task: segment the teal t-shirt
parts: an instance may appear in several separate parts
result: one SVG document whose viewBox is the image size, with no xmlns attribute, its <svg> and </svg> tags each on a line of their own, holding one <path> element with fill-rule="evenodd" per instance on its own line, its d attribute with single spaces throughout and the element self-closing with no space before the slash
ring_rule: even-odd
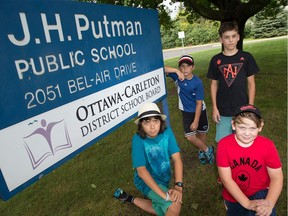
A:
<svg viewBox="0 0 288 216">
<path fill-rule="evenodd" d="M 133 167 L 135 170 L 134 177 L 134 181 L 136 188 L 140 190 L 146 196 L 151 190 L 139 176 L 135 168 L 145 166 L 148 171 L 156 182 L 158 184 L 164 185 L 168 187 L 171 177 L 171 168 L 170 161 L 171 155 L 181 151 L 177 143 L 174 135 L 171 129 L 168 126 L 165 131 L 154 138 L 149 138 L 143 139 L 137 134 L 134 135 L 132 141 L 132 159 Z"/>
</svg>

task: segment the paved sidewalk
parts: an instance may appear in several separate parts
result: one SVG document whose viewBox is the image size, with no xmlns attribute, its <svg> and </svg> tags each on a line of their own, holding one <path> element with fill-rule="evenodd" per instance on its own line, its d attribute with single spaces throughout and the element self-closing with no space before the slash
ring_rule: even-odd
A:
<svg viewBox="0 0 288 216">
<path fill-rule="evenodd" d="M 169 49 L 163 50 L 163 59 L 166 60 L 172 58 L 178 57 L 186 53 L 191 53 L 200 51 L 213 49 L 216 48 L 220 48 L 221 46 L 219 42 L 215 43 L 207 44 L 202 45 L 188 46 L 184 47 L 180 47 Z M 284 38 L 288 38 L 288 36 L 280 36 L 282 37 L 277 37 L 261 39 L 248 40 L 244 40 L 244 44 L 260 42 L 268 40 L 275 40 Z"/>
</svg>

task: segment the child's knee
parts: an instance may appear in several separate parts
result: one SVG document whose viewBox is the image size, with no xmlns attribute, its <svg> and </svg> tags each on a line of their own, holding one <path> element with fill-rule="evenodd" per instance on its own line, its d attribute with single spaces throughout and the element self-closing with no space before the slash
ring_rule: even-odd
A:
<svg viewBox="0 0 288 216">
<path fill-rule="evenodd" d="M 188 136 L 186 137 L 189 142 L 195 142 L 195 141 L 197 137 L 194 135 L 192 136 Z"/>
<path fill-rule="evenodd" d="M 178 203 L 179 204 L 177 204 L 173 202 L 172 204 L 168 209 L 168 210 L 165 215 L 171 215 L 175 216 L 173 215 L 177 216 L 180 215 L 181 210 L 182 206 L 182 205 Z"/>
</svg>

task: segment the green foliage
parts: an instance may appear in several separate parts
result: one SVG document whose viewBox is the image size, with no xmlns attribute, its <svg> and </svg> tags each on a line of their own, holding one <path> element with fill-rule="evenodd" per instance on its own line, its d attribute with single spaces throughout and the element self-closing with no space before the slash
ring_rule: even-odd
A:
<svg viewBox="0 0 288 216">
<path fill-rule="evenodd" d="M 182 41 L 178 37 L 178 32 L 183 31 L 185 32 L 184 45 L 186 46 L 195 45 L 213 42 L 218 42 L 218 34 L 219 22 L 212 21 L 205 19 L 201 18 L 196 21 L 192 23 L 188 22 L 187 18 L 187 14 L 181 12 L 177 18 L 174 22 L 173 27 L 169 29 L 165 29 L 162 25 L 160 31 L 161 31 L 162 47 L 165 49 L 171 48 L 178 47 L 182 46 Z"/>
<path fill-rule="evenodd" d="M 271 37 L 287 35 L 287 11 L 285 8 L 287 2 L 282 0 L 271 0 L 270 4 L 268 5 L 251 19 L 252 23 L 253 24 L 248 27 L 250 27 L 249 32 L 249 36 L 255 38 L 269 38 Z M 246 27 L 244 28 L 247 28 L 247 24 Z"/>
<path fill-rule="evenodd" d="M 250 0 L 241 1 L 235 0 L 223 0 L 214 2 L 209 0 L 196 0 L 192 2 L 191 0 L 172 0 L 172 2 L 181 2 L 182 4 L 177 19 L 173 21 L 170 17 L 163 4 L 163 0 L 108 0 L 78 0 L 81 1 L 102 3 L 147 8 L 157 9 L 159 13 L 159 22 L 161 25 L 162 47 L 165 49 L 182 46 L 182 41 L 178 37 L 178 32 L 183 31 L 185 32 L 185 45 L 195 45 L 218 41 L 218 31 L 219 21 L 230 20 L 235 20 L 244 26 L 247 18 L 257 13 L 253 19 L 254 22 L 245 26 L 244 33 L 244 37 L 255 38 L 266 38 L 285 35 L 287 34 L 287 11 L 283 9 L 288 3 L 284 0 L 261 0 L 256 3 Z M 263 10 L 259 12 L 265 5 L 267 5 Z M 208 21 L 208 19 L 215 20 L 213 21 Z M 235 10 L 231 10 L 230 8 L 235 8 Z M 245 6 L 248 8 L 244 10 Z M 243 8 L 239 10 L 236 8 Z M 241 28 L 241 35 L 243 33 Z"/>
<path fill-rule="evenodd" d="M 162 27 L 161 29 L 162 45 L 164 49 L 178 47 L 182 46 L 181 40 L 177 38 L 179 37 L 177 32 L 184 31 L 185 33 L 185 46 L 203 44 L 218 41 L 218 30 L 220 23 L 216 21 L 211 21 L 202 17 L 196 16 L 194 10 L 189 14 L 187 11 L 182 9 L 179 13 L 175 21 L 173 21 L 172 28 L 167 28 L 164 32 Z M 244 33 L 244 38 L 267 38 L 279 36 L 287 35 L 287 10 L 285 10 L 285 5 L 284 1 L 272 0 L 268 6 L 246 22 Z"/>
<path fill-rule="evenodd" d="M 270 18 L 275 19 L 277 15 L 277 14 L 281 13 L 287 4 L 287 1 L 285 0 L 271 0 L 269 4 L 262 10 L 255 15 L 256 18 L 261 19 L 268 19 Z"/>
<path fill-rule="evenodd" d="M 168 29 L 161 27 L 161 35 L 162 45 L 163 49 L 169 49 L 167 48 L 177 47 L 181 46 L 181 41 L 182 40 L 178 39 L 178 33 L 177 29 L 173 27 L 170 29 Z"/>
<path fill-rule="evenodd" d="M 249 19 L 246 23 L 244 31 L 244 38 L 252 38 L 254 37 L 253 30 L 253 24 Z"/>
<path fill-rule="evenodd" d="M 218 30 L 218 27 L 215 26 L 213 22 L 207 21 L 203 26 L 202 22 L 201 24 L 193 24 L 191 30 L 187 32 L 186 46 L 187 45 L 192 45 L 203 44 L 212 42 L 216 42 L 218 39 L 219 38 L 217 30 Z"/>
<path fill-rule="evenodd" d="M 53 215 L 58 216 L 124 216 L 128 215 L 147 216 L 143 211 L 132 205 L 122 203 L 112 198 L 115 188 L 121 187 L 133 195 L 142 197 L 133 184 L 133 174 L 131 158 L 131 139 L 136 130 L 135 123 L 131 120 L 83 152 L 7 201 L 0 200 L 0 216 L 27 216 L 36 215 L 49 216 Z M 279 40 L 265 40 L 255 43 L 244 44 L 246 50 L 252 53 L 260 67 L 260 73 L 256 75 L 256 84 L 257 90 L 255 103 L 261 110 L 265 123 L 263 130 L 261 134 L 273 140 L 280 154 L 285 178 L 283 182 L 287 184 L 287 38 Z M 178 109 L 178 99 L 174 83 L 171 79 L 167 79 L 167 97 L 169 108 L 171 125 L 181 149 L 184 166 L 184 182 L 185 186 L 183 204 L 181 215 L 186 216 L 195 215 L 204 216 L 219 216 L 226 215 L 221 194 L 222 187 L 217 184 L 217 171 L 216 166 L 204 166 L 199 163 L 197 157 L 197 149 L 190 144 L 184 137 L 180 111 Z M 211 119 L 211 101 L 209 87 L 210 83 L 206 76 L 210 58 L 221 50 L 217 49 L 207 51 L 192 53 L 196 63 L 195 73 L 202 79 L 203 83 L 210 127 L 208 135 L 208 144 L 214 144 L 215 126 Z M 287 215 L 287 185 L 285 184 L 276 206 L 278 216 Z M 177 66 L 178 57 L 165 61 L 166 65 Z"/>
<path fill-rule="evenodd" d="M 283 9 L 283 10 L 278 13 L 274 15 L 276 17 L 271 16 L 269 17 L 265 17 L 265 13 L 260 13 L 259 15 L 255 16 L 255 26 L 253 30 L 254 36 L 254 38 L 267 38 L 271 37 L 287 35 L 287 11 Z"/>
</svg>

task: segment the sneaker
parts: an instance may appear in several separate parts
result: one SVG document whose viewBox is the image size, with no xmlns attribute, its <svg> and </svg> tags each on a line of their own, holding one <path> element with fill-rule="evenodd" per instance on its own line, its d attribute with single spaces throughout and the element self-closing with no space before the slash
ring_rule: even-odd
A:
<svg viewBox="0 0 288 216">
<path fill-rule="evenodd" d="M 215 159 L 214 154 L 214 148 L 215 147 L 211 146 L 209 147 L 208 148 L 208 152 L 204 152 L 205 155 L 208 163 L 211 165 L 214 163 L 214 157 Z"/>
<path fill-rule="evenodd" d="M 118 199 L 123 202 L 126 202 L 129 196 L 129 194 L 128 194 L 120 188 L 117 188 L 116 191 L 115 190 L 113 197 L 114 195 L 114 198 Z"/>
<path fill-rule="evenodd" d="M 200 150 L 198 152 L 198 158 L 201 164 L 206 164 L 207 162 L 206 157 L 204 151 Z"/>
</svg>

